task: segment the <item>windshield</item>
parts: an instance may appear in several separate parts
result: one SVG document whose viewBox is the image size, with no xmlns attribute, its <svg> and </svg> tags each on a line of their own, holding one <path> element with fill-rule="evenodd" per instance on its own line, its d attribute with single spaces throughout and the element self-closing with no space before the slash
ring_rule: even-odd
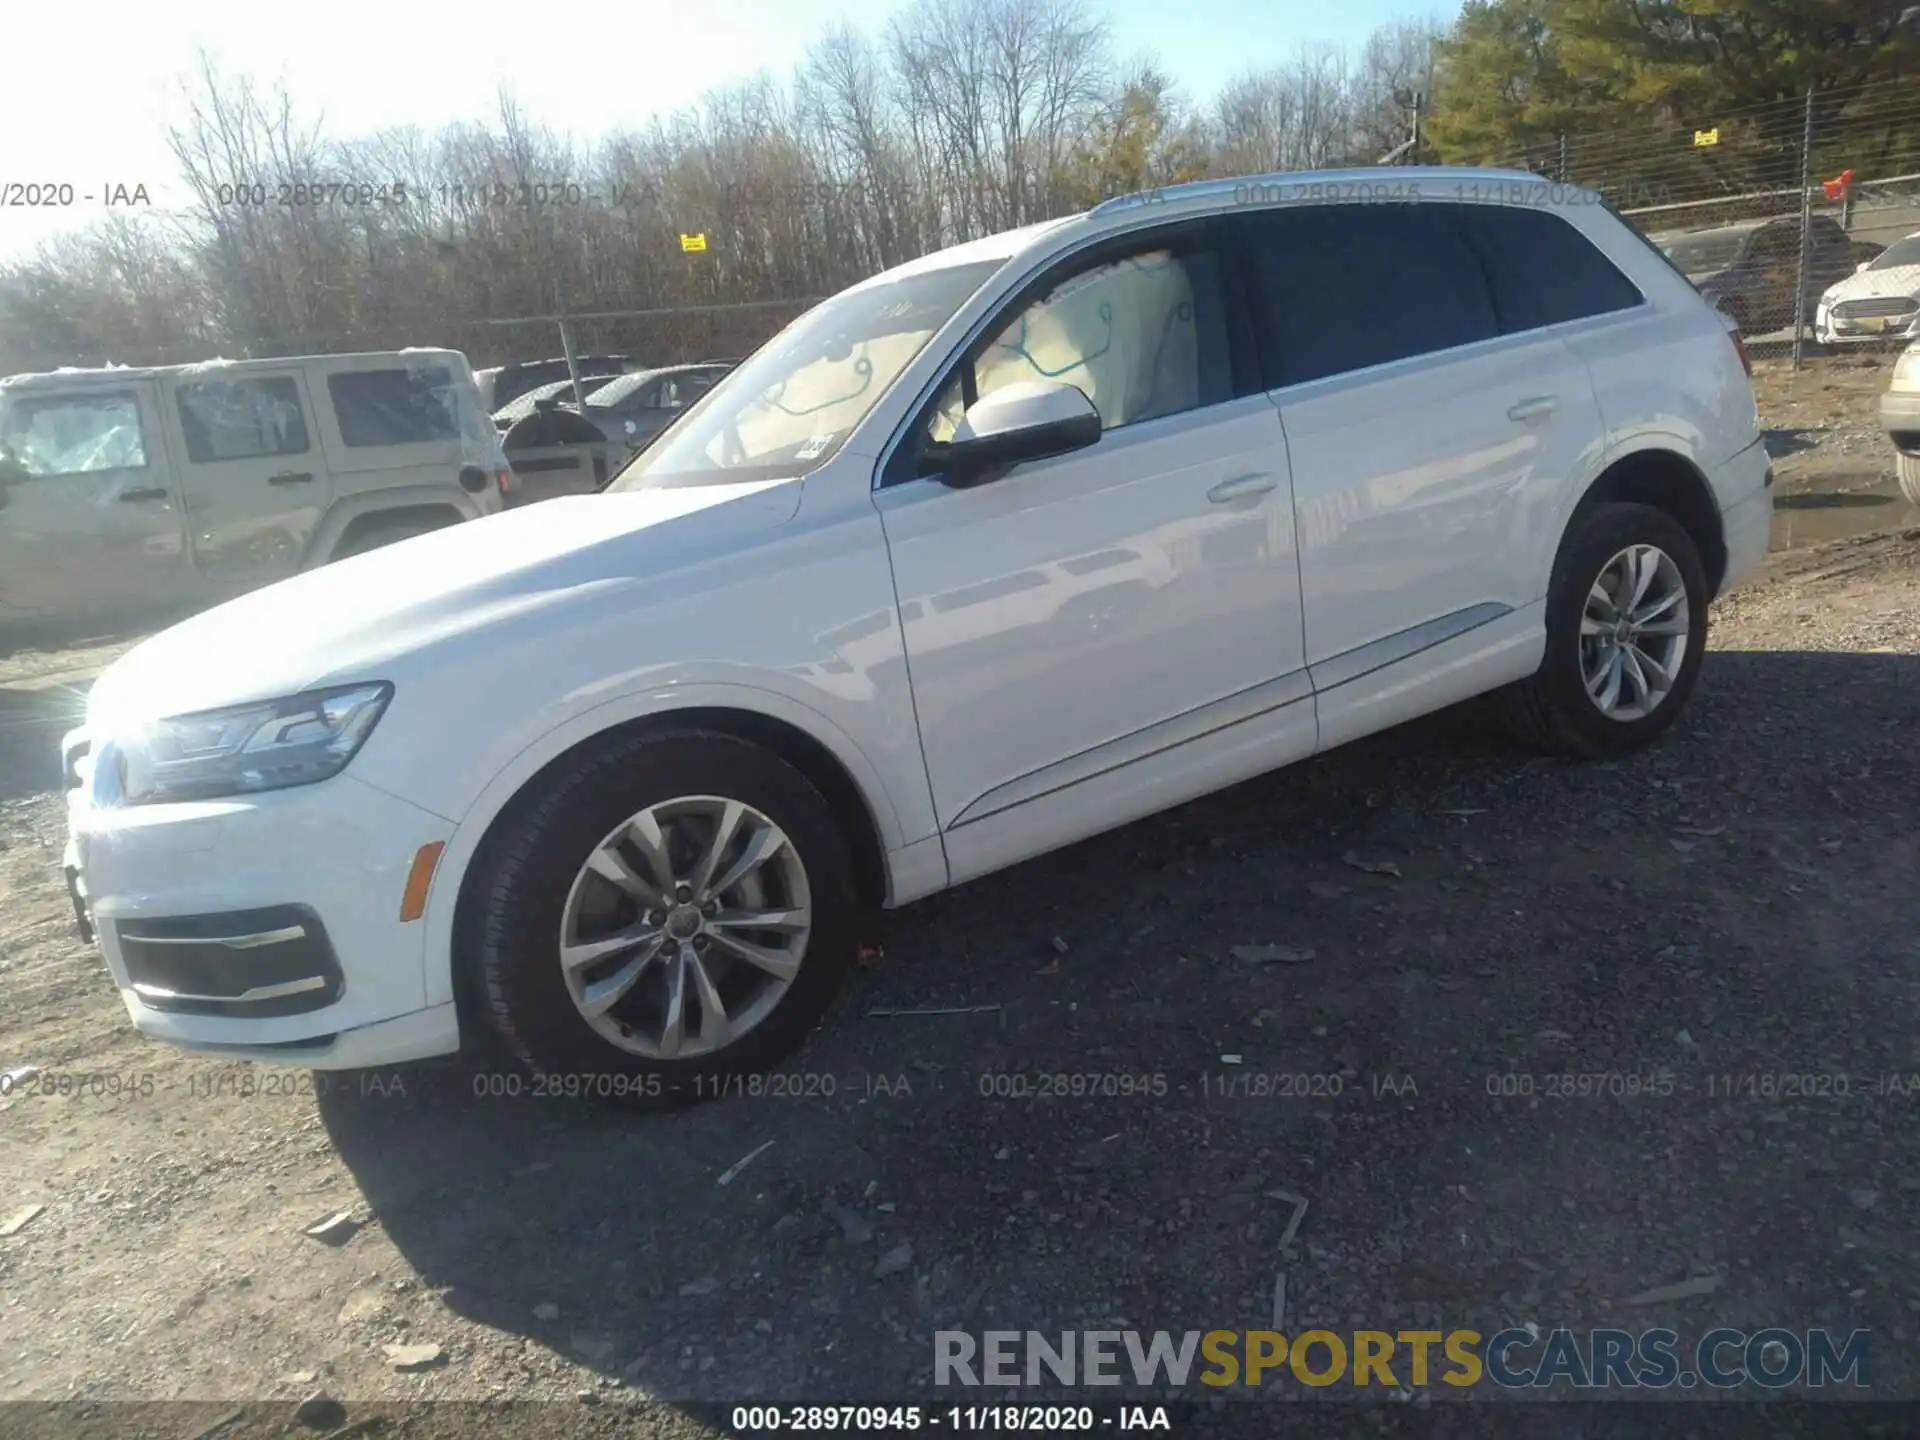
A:
<svg viewBox="0 0 1920 1440">
<path fill-rule="evenodd" d="M 734 483 L 801 477 L 827 462 L 926 343 L 1004 262 L 999 260 L 930 270 L 841 293 L 806 312 L 710 391 L 656 445 L 643 452 L 606 489 L 615 492 L 647 487 Z"/>
<path fill-rule="evenodd" d="M 1868 271 L 1879 271 L 1920 265 L 1920 233 L 1899 241 L 1887 248 L 1866 267 Z"/>
<path fill-rule="evenodd" d="M 1722 270 L 1734 264 L 1748 231 L 1712 232 L 1682 237 L 1669 243 L 1664 247 L 1670 259 L 1685 275 L 1694 276 Z"/>
</svg>

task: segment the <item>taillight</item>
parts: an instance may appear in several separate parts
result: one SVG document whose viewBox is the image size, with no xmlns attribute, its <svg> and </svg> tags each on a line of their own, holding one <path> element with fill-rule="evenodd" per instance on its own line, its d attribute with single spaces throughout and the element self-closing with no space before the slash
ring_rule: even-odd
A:
<svg viewBox="0 0 1920 1440">
<path fill-rule="evenodd" d="M 509 467 L 503 467 L 496 470 L 495 477 L 497 488 L 501 497 L 505 498 L 511 494 L 514 487 L 514 478 L 513 473 Z"/>
<path fill-rule="evenodd" d="M 1728 333 L 1746 375 L 1750 380 L 1753 373 L 1751 360 L 1742 338 L 1738 330 L 1729 329 Z"/>
</svg>

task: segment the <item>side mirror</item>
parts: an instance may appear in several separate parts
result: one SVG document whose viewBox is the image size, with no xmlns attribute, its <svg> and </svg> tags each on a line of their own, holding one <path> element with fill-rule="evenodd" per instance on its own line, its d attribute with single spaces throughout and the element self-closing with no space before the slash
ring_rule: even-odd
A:
<svg viewBox="0 0 1920 1440">
<path fill-rule="evenodd" d="M 1026 381 L 1003 387 L 980 399 L 968 410 L 950 439 L 941 480 L 952 488 L 970 488 L 1001 477 L 1015 465 L 1083 449 L 1097 443 L 1102 433 L 1100 416 L 1084 393 L 1075 387 L 1053 381 Z"/>
</svg>

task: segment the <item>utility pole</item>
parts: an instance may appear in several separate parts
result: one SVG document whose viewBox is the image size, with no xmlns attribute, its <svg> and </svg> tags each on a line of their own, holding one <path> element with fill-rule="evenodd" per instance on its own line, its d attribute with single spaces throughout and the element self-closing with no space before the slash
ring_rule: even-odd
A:
<svg viewBox="0 0 1920 1440">
<path fill-rule="evenodd" d="M 1420 117 L 1424 96 L 1420 91 L 1395 90 L 1393 97 L 1396 103 L 1410 112 L 1411 122 L 1409 137 L 1382 156 L 1377 163 L 1383 165 L 1419 163 L 1420 132 Z"/>
<path fill-rule="evenodd" d="M 1794 307 L 1794 331 L 1792 349 L 1792 369 L 1798 372 L 1802 365 L 1806 279 L 1810 256 L 1810 239 L 1812 208 L 1811 152 L 1815 89 L 1810 85 L 1807 91 L 1804 116 L 1800 173 L 1800 238 L 1798 262 L 1796 267 Z"/>
</svg>

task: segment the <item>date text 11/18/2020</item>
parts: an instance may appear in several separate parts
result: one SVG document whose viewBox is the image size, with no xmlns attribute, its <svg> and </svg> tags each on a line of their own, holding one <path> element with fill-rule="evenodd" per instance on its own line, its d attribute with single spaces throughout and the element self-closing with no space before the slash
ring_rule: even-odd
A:
<svg viewBox="0 0 1920 1440">
<path fill-rule="evenodd" d="M 1143 1432 L 1171 1433 L 1177 1418 L 1185 1418 L 1188 1407 L 1180 1404 L 1009 1404 L 954 1405 L 942 1409 L 911 1405 L 746 1405 L 732 1407 L 729 1429 L 738 1436 L 789 1433 L 848 1433 L 900 1436 L 926 1431 L 1031 1433 L 1050 1436 L 1068 1433 Z"/>
</svg>

